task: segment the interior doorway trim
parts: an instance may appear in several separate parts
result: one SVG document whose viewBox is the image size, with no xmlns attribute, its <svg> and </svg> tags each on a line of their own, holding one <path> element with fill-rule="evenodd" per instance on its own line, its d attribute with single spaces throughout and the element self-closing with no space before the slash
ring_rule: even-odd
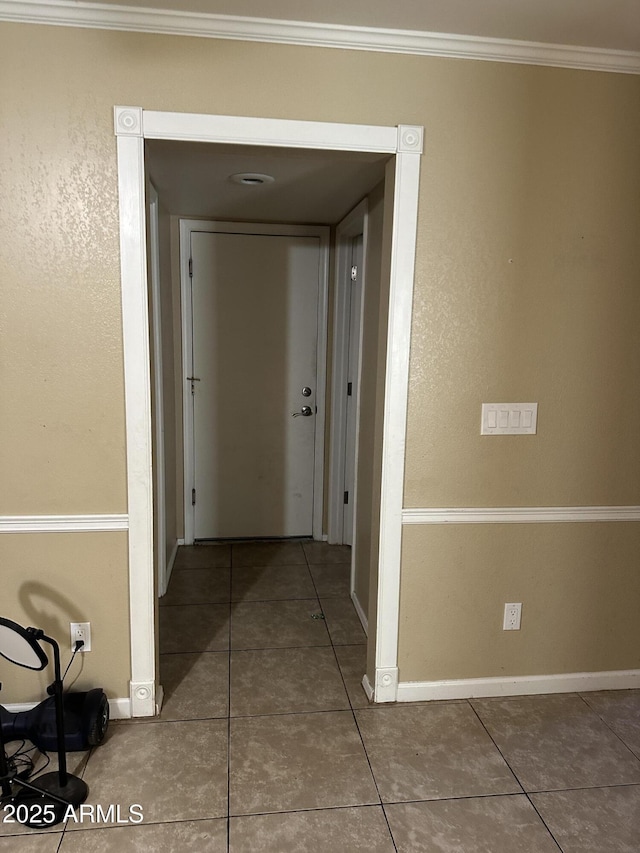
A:
<svg viewBox="0 0 640 853">
<path fill-rule="evenodd" d="M 114 119 L 117 142 L 126 423 L 129 529 L 129 571 L 131 670 L 130 689 L 132 716 L 152 716 L 155 712 L 155 648 L 153 538 L 153 511 L 149 337 L 144 150 L 145 138 L 297 148 L 388 153 L 395 156 L 395 172 L 383 437 L 378 592 L 376 619 L 375 671 L 371 688 L 376 702 L 395 701 L 397 696 L 399 600 L 404 467 L 410 337 L 420 166 L 424 128 L 404 125 L 392 127 L 149 111 L 140 107 L 115 106 Z"/>
<path fill-rule="evenodd" d="M 161 302 L 160 267 L 159 212 L 159 199 L 155 187 L 149 181 L 149 247 L 151 308 L 151 330 L 154 373 L 153 381 L 156 416 L 155 421 L 155 435 L 156 459 L 155 472 L 157 505 L 155 514 L 157 527 L 155 531 L 158 595 L 163 596 L 166 592 L 168 584 L 168 572 L 166 540 L 166 485 L 164 429 L 164 377 Z"/>
<path fill-rule="evenodd" d="M 342 544 L 345 538 L 344 523 L 344 500 L 345 466 L 347 447 L 347 390 L 350 336 L 352 242 L 354 237 L 363 235 L 363 269 L 359 272 L 366 283 L 366 267 L 368 222 L 368 201 L 365 197 L 336 227 L 332 364 L 330 442 L 328 509 L 328 542 L 332 544 Z M 356 409 L 356 421 L 359 421 L 359 390 L 362 335 L 360 335 L 357 376 L 355 391 Z M 358 308 L 360 327 L 362 323 L 362 299 Z M 355 488 L 349 498 L 354 504 L 358 493 Z M 354 564 L 354 551 L 352 547 L 352 575 Z M 357 473 L 357 459 L 354 468 Z M 357 457 L 357 440 L 355 451 Z"/>
</svg>

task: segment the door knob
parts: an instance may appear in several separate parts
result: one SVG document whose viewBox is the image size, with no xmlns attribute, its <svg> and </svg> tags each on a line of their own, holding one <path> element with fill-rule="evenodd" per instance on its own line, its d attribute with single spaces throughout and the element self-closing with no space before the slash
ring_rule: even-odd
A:
<svg viewBox="0 0 640 853">
<path fill-rule="evenodd" d="M 303 406 L 299 412 L 292 413 L 292 417 L 302 416 L 307 417 L 311 416 L 313 414 L 311 406 Z"/>
</svg>

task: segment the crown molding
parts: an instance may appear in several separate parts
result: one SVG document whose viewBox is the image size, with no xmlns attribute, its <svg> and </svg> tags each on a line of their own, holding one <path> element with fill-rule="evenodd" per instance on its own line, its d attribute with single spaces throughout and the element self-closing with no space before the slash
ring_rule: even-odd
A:
<svg viewBox="0 0 640 853">
<path fill-rule="evenodd" d="M 267 42 L 296 45 L 396 53 L 463 59 L 481 60 L 633 74 L 640 74 L 640 52 L 636 52 L 438 33 L 312 23 L 208 14 L 61 0 L 0 0 L 0 21 L 144 32 L 173 35 Z"/>
</svg>

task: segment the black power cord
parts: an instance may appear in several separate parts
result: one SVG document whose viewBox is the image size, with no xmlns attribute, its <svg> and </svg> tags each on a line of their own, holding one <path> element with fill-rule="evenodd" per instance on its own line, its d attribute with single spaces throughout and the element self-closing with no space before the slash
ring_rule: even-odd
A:
<svg viewBox="0 0 640 853">
<path fill-rule="evenodd" d="M 51 760 L 48 753 L 38 750 L 35 744 L 27 748 L 27 742 L 24 738 L 18 747 L 11 755 L 7 755 L 7 760 L 11 774 L 15 774 L 16 778 L 21 779 L 27 779 L 35 772 L 35 762 L 33 753 L 38 751 L 46 760 L 42 767 L 38 768 L 37 774 L 42 773 L 49 765 Z M 74 660 L 76 655 L 84 645 L 84 641 L 78 639 L 74 644 L 73 652 L 62 678 L 64 680 Z M 50 685 L 47 689 L 48 695 L 53 695 L 54 685 Z"/>
<path fill-rule="evenodd" d="M 84 640 L 76 640 L 74 644 L 74 648 L 71 657 L 63 675 L 61 680 L 64 682 L 64 680 L 74 660 L 76 655 L 84 645 Z M 56 685 L 52 684 L 47 687 L 47 694 L 51 696 L 55 691 L 55 686 Z"/>
</svg>

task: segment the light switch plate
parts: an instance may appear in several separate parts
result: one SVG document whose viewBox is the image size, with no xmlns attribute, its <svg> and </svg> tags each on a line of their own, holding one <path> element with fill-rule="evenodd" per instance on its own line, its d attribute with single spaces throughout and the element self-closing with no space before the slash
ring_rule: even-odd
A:
<svg viewBox="0 0 640 853">
<path fill-rule="evenodd" d="M 482 407 L 481 435 L 526 435 L 537 434 L 537 403 L 484 403 Z"/>
</svg>

